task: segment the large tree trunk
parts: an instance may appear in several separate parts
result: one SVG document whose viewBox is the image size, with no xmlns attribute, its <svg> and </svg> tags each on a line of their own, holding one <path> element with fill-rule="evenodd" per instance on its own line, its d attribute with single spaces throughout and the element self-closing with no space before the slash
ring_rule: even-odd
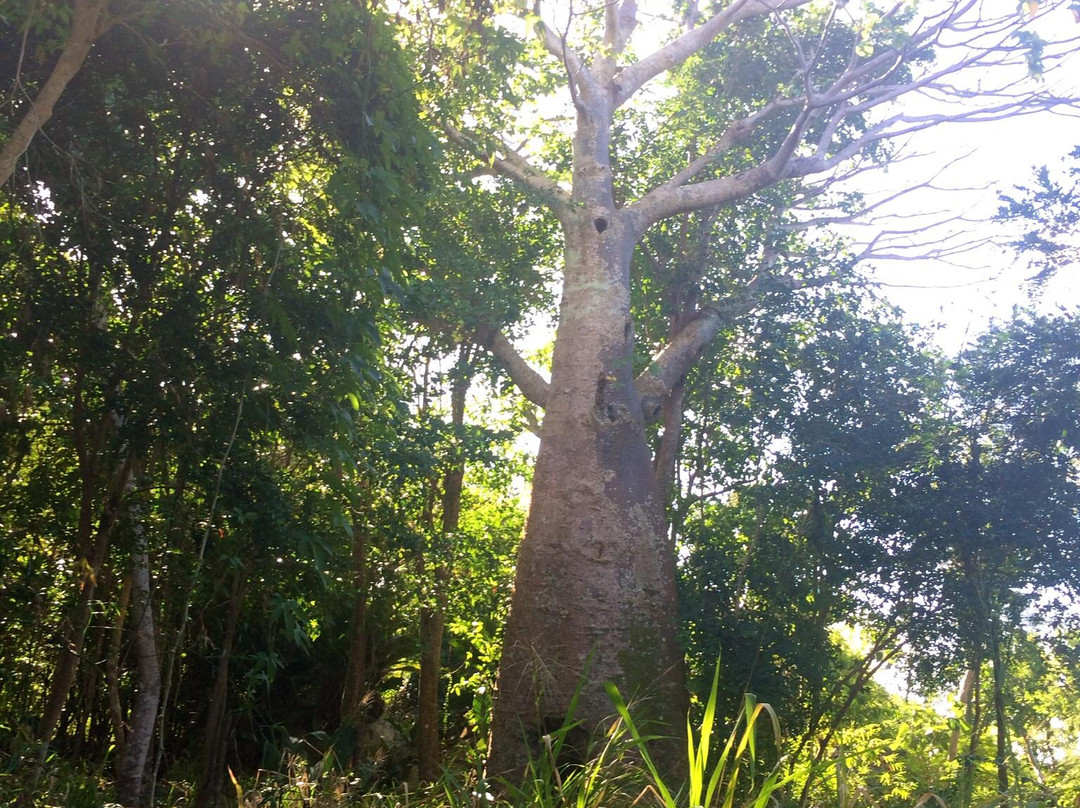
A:
<svg viewBox="0 0 1080 808">
<path fill-rule="evenodd" d="M 129 719 L 129 729 L 122 747 L 117 766 L 117 797 L 120 804 L 129 808 L 136 808 L 146 804 L 146 788 L 147 762 L 153 739 L 161 688 L 161 677 L 154 620 L 150 576 L 150 564 L 146 536 L 142 524 L 136 521 L 134 525 L 135 541 L 132 557 L 132 607 L 135 630 L 133 649 L 136 666 L 137 683 Z"/>
<path fill-rule="evenodd" d="M 588 738 L 615 713 L 602 683 L 614 682 L 626 698 L 635 699 L 640 716 L 658 721 L 674 734 L 685 721 L 686 704 L 682 652 L 677 644 L 676 562 L 665 535 L 664 505 L 646 438 L 642 410 L 633 379 L 634 338 L 630 312 L 629 265 L 639 235 L 637 222 L 614 206 L 609 153 L 611 104 L 601 94 L 580 102 L 575 147 L 574 206 L 562 215 L 566 247 L 563 294 L 527 528 L 518 556 L 515 589 L 505 637 L 493 723 L 491 774 L 520 774 L 528 747 L 536 757 L 540 737 L 563 725 L 576 687 L 582 685 L 574 718 L 583 722 L 570 739 L 567 760 L 585 755 Z M 677 743 L 658 751 L 668 766 L 678 766 Z"/>
</svg>

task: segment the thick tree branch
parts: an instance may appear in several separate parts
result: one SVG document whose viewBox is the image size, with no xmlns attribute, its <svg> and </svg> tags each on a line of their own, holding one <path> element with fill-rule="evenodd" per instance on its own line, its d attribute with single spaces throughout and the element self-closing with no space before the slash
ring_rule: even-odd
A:
<svg viewBox="0 0 1080 808">
<path fill-rule="evenodd" d="M 671 188 L 683 185 L 696 177 L 742 138 L 750 134 L 759 123 L 777 111 L 797 107 L 803 104 L 802 99 L 776 98 L 752 114 L 730 124 L 718 140 L 701 155 L 677 173 L 660 188 Z"/>
<path fill-rule="evenodd" d="M 680 65 L 714 39 L 726 28 L 748 18 L 793 8 L 806 4 L 810 0 L 735 0 L 700 26 L 689 30 L 668 44 L 632 65 L 623 68 L 615 77 L 615 107 L 625 103 L 647 82 L 663 73 Z"/>
<path fill-rule="evenodd" d="M 671 216 L 714 206 L 723 206 L 742 200 L 788 176 L 788 163 L 810 116 L 805 113 L 796 121 L 784 142 L 772 157 L 756 166 L 738 173 L 690 185 L 676 185 L 670 182 L 651 191 L 629 207 L 630 215 L 635 217 L 642 229 Z"/>
<path fill-rule="evenodd" d="M 1008 98 L 1000 103 L 943 114 L 910 115 L 898 114 L 881 121 L 837 151 L 829 153 L 829 143 L 823 139 L 817 144 L 813 155 L 795 156 L 796 146 L 815 115 L 813 110 L 807 109 L 792 127 L 783 145 L 767 160 L 742 172 L 694 184 L 678 185 L 672 180 L 648 193 L 629 208 L 644 227 L 671 216 L 716 205 L 727 205 L 741 200 L 781 179 L 828 173 L 877 142 L 898 139 L 944 123 L 983 122 L 1052 110 L 1057 107 L 1075 105 L 1075 100 L 1047 94 L 1033 94 L 1022 99 Z M 834 131 L 844 117 L 893 100 L 903 93 L 916 89 L 916 84 L 905 91 L 890 93 L 873 102 L 847 108 L 833 117 L 826 126 L 827 131 Z M 703 170 L 700 157 L 677 176 L 693 173 L 691 169 Z M 818 110 L 828 105 L 829 101 L 822 100 L 814 105 Z"/>
<path fill-rule="evenodd" d="M 624 50 L 634 29 L 638 25 L 637 14 L 637 0 L 608 0 L 605 9 L 605 26 L 604 43 L 615 53 L 619 53 Z"/>
<path fill-rule="evenodd" d="M 509 147 L 504 146 L 500 153 L 487 151 L 467 135 L 451 125 L 444 123 L 442 127 L 447 136 L 452 142 L 473 153 L 486 165 L 490 166 L 493 171 L 516 182 L 535 193 L 546 201 L 559 218 L 570 206 L 570 194 L 547 174 L 531 165 L 527 159 Z"/>
<path fill-rule="evenodd" d="M 646 421 L 656 420 L 661 414 L 663 403 L 678 386 L 711 341 L 717 336 L 724 324 L 749 311 L 756 301 L 756 283 L 752 282 L 737 295 L 728 298 L 723 301 L 703 307 L 699 315 L 690 321 L 662 350 L 657 353 L 643 373 L 634 381 Z"/>
<path fill-rule="evenodd" d="M 28 147 L 34 136 L 51 117 L 56 103 L 72 78 L 77 74 L 95 41 L 109 27 L 104 15 L 110 0 L 74 0 L 71 29 L 62 51 L 50 75 L 11 136 L 0 150 L 0 185 L 5 184 L 13 174 L 18 160 Z"/>
<path fill-rule="evenodd" d="M 684 417 L 685 375 L 678 380 L 670 393 L 663 402 L 659 419 L 662 423 L 663 430 L 654 460 L 654 472 L 662 495 L 667 503 L 671 502 L 674 494 L 680 449 L 682 448 L 682 429 Z"/>
<path fill-rule="evenodd" d="M 540 18 L 535 27 L 536 34 L 546 50 L 563 64 L 567 74 L 568 87 L 575 107 L 579 107 L 578 89 L 583 86 L 594 93 L 598 88 L 593 77 L 579 54 L 567 44 L 568 31 L 560 35 L 555 32 L 550 25 Z M 537 18 L 541 17 L 540 1 L 538 0 L 534 5 L 534 13 Z M 567 22 L 568 30 L 573 18 L 573 9 L 571 4 Z"/>
<path fill-rule="evenodd" d="M 542 408 L 546 406 L 549 384 L 540 374 L 527 363 L 501 331 L 494 328 L 485 327 L 476 330 L 475 339 L 478 344 L 485 348 L 495 357 L 511 379 L 528 401 Z"/>
<path fill-rule="evenodd" d="M 665 402 L 677 391 L 688 373 L 723 327 L 748 313 L 758 302 L 759 279 L 755 277 L 736 293 L 719 301 L 704 304 L 699 311 L 653 358 L 649 365 L 634 381 L 646 422 L 652 422 L 660 417 Z M 831 282 L 831 278 L 806 279 L 783 277 L 774 279 L 790 290 L 796 290 L 818 286 Z"/>
</svg>

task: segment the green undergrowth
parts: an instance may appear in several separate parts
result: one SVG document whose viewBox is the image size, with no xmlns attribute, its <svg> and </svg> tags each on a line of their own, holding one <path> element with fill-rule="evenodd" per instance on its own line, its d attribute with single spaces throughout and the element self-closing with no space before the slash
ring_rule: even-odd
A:
<svg viewBox="0 0 1080 808">
<path fill-rule="evenodd" d="M 747 695 L 726 736 L 719 725 L 718 701 L 719 667 L 696 722 L 687 719 L 683 776 L 677 779 L 665 775 L 649 751 L 655 738 L 643 733 L 634 719 L 635 709 L 612 684 L 607 686 L 614 712 L 603 732 L 594 738 L 585 764 L 562 764 L 564 746 L 581 724 L 570 718 L 543 739 L 520 784 L 485 780 L 483 749 L 457 747 L 438 781 L 418 787 L 405 782 L 375 790 L 370 779 L 343 770 L 331 749 L 318 759 L 293 752 L 286 753 L 276 769 L 261 769 L 253 776 L 236 778 L 230 770 L 222 805 L 226 808 L 573 808 L 805 808 L 988 808 L 992 805 L 1046 808 L 1062 804 L 1047 792 L 1032 799 L 1032 792 L 956 802 L 948 789 L 911 791 L 897 787 L 901 758 L 915 754 L 909 731 L 899 733 L 883 746 L 864 739 L 863 748 L 838 744 L 833 753 L 804 762 L 787 759 L 779 721 L 772 707 Z M 99 773 L 57 758 L 49 762 L 32 798 L 13 771 L 0 771 L 0 805 L 22 805 L 37 808 L 120 808 L 111 801 L 111 784 Z M 195 787 L 189 782 L 178 780 L 157 783 L 155 805 L 161 808 L 181 808 L 195 804 Z M 877 770 L 877 789 L 869 789 L 867 778 L 857 772 Z"/>
<path fill-rule="evenodd" d="M 565 740 L 581 723 L 570 718 L 542 740 L 540 751 L 529 763 L 521 783 L 489 782 L 483 777 L 483 757 L 469 753 L 450 763 L 439 781 L 412 789 L 404 783 L 385 791 L 372 791 L 369 783 L 344 773 L 331 752 L 315 762 L 300 755 L 286 754 L 277 770 L 261 769 L 253 778 L 236 779 L 230 770 L 225 806 L 240 808 L 437 808 L 557 808 L 692 808 L 703 804 L 723 807 L 767 805 L 771 794 L 788 781 L 779 764 L 767 771 L 758 771 L 757 724 L 761 716 L 770 716 L 775 745 L 779 747 L 779 725 L 770 707 L 748 699 L 718 756 L 711 753 L 715 725 L 718 678 L 714 680 L 700 726 L 696 730 L 687 722 L 688 781 L 680 786 L 662 777 L 649 752 L 650 737 L 642 735 L 632 717 L 633 708 L 612 685 L 608 690 L 615 712 L 603 733 L 594 740 L 587 763 L 569 766 L 562 764 Z M 81 808 L 111 808 L 108 783 L 92 773 L 59 762 L 51 768 L 39 796 L 30 802 L 36 806 L 77 806 Z M 159 783 L 156 805 L 174 808 L 193 804 L 194 788 L 184 782 Z M 0 783 L 0 803 L 19 801 L 13 778 Z"/>
</svg>

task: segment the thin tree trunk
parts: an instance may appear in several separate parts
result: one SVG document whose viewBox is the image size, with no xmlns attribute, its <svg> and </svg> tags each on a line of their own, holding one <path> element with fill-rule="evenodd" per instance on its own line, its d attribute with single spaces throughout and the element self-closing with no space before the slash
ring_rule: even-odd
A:
<svg viewBox="0 0 1080 808">
<path fill-rule="evenodd" d="M 977 674 L 974 679 L 973 688 L 972 705 L 969 712 L 970 720 L 970 730 L 966 753 L 963 757 L 957 790 L 957 798 L 956 803 L 958 808 L 969 808 L 972 800 L 976 771 L 976 757 L 978 753 L 979 742 L 982 732 L 982 698 L 981 675 Z M 976 667 L 981 670 L 981 663 Z"/>
<path fill-rule="evenodd" d="M 1002 805 L 1006 804 L 1009 787 L 1008 760 L 1009 753 L 1008 736 L 1004 697 L 1005 681 L 1005 673 L 1001 647 L 1000 625 L 995 616 L 991 621 L 990 629 L 991 657 L 993 680 L 993 696 L 996 730 L 996 759 L 998 791 Z"/>
<path fill-rule="evenodd" d="M 0 150 L 0 185 L 5 184 L 13 175 L 18 159 L 25 151 L 36 134 L 51 117 L 56 103 L 66 87 L 82 66 L 94 42 L 107 29 L 104 19 L 109 0 L 74 0 L 71 28 L 63 49 L 50 75 L 11 136 Z"/>
<path fill-rule="evenodd" d="M 132 556 L 132 604 L 135 633 L 133 644 L 137 681 L 129 721 L 130 730 L 121 751 L 117 767 L 117 796 L 119 803 L 129 808 L 139 808 L 146 804 L 146 788 L 147 762 L 152 744 L 161 689 L 161 677 L 154 617 L 149 555 L 144 526 L 137 519 L 134 523 L 135 541 Z"/>
<path fill-rule="evenodd" d="M 433 605 L 421 610 L 421 650 L 418 703 L 417 744 L 419 775 L 422 781 L 433 782 L 441 773 L 441 759 L 439 693 L 441 677 L 442 648 L 445 625 L 445 589 L 448 584 L 449 571 L 445 561 L 438 564 L 435 571 L 435 600 Z M 444 547 L 458 530 L 465 467 L 463 459 L 459 459 L 444 473 L 442 499 L 441 536 Z M 464 425 L 465 400 L 471 380 L 471 373 L 468 368 L 469 346 L 462 346 L 451 391 L 451 422 L 455 432 L 460 433 Z"/>
<path fill-rule="evenodd" d="M 749 592 L 747 581 L 751 564 L 761 538 L 765 515 L 763 506 L 759 503 L 755 509 L 755 527 L 745 547 L 736 580 L 732 590 L 736 600 L 733 607 L 733 615 L 738 618 L 746 608 Z M 875 644 L 873 651 L 877 651 L 879 645 Z"/>
<path fill-rule="evenodd" d="M 88 664 L 79 666 L 77 677 L 77 684 L 73 684 L 75 691 L 73 702 L 77 705 L 69 718 L 73 728 L 71 754 L 76 759 L 85 759 L 87 748 L 92 748 L 92 739 L 99 686 L 99 661 L 103 659 L 106 645 L 107 629 L 106 624 L 95 621 L 93 626 L 87 628 L 93 637 L 93 642 L 87 644 Z M 103 599 L 109 597 L 108 592 L 111 577 L 107 569 L 102 571 L 103 584 L 100 588 L 105 591 L 101 593 Z"/>
<path fill-rule="evenodd" d="M 1029 736 L 1026 733 L 1023 737 L 1023 743 L 1026 756 L 1030 765 L 1036 776 L 1036 779 L 1040 786 L 1045 788 L 1047 784 L 1046 778 L 1038 761 Z"/>
<path fill-rule="evenodd" d="M 108 695 L 109 711 L 117 757 L 122 756 L 126 732 L 120 694 L 120 659 L 123 646 L 123 632 L 132 590 L 132 579 L 130 574 L 125 577 L 120 594 L 116 617 L 112 630 L 107 657 L 105 663 L 105 676 Z"/>
<path fill-rule="evenodd" d="M 978 674 L 979 661 L 978 660 L 968 669 L 962 682 L 958 693 L 959 703 L 964 708 L 965 721 L 970 721 L 972 695 L 976 678 Z M 947 759 L 951 761 L 956 760 L 959 748 L 960 732 L 960 727 L 956 726 L 952 731 Z"/>
<path fill-rule="evenodd" d="M 417 734 L 417 759 L 420 781 L 431 782 L 438 778 L 441 767 L 439 688 L 441 673 L 441 651 L 445 622 L 445 614 L 440 604 L 421 609 L 420 622 L 421 648 L 418 693 Z"/>
<path fill-rule="evenodd" d="M 352 570 L 353 600 L 349 628 L 349 645 L 345 679 L 342 696 L 340 721 L 343 726 L 351 727 L 354 734 L 354 741 L 351 754 L 351 767 L 355 768 L 359 762 L 356 758 L 356 744 L 364 717 L 364 709 L 369 693 L 368 670 L 367 599 L 367 554 L 370 539 L 366 522 L 366 515 L 357 503 L 352 508 Z"/>
<path fill-rule="evenodd" d="M 899 644 L 875 662 L 875 658 L 888 641 L 885 637 L 879 637 L 874 646 L 848 673 L 830 692 L 811 720 L 809 728 L 803 735 L 790 758 L 792 770 L 800 762 L 802 751 L 818 729 L 828 708 L 846 684 L 847 694 L 842 704 L 834 709 L 827 730 L 818 740 L 809 775 L 803 783 L 798 804 L 806 807 L 811 795 L 811 788 L 815 781 L 815 775 L 828 752 L 831 741 L 842 725 L 856 698 L 884 665 L 900 653 L 901 648 Z"/>
<path fill-rule="evenodd" d="M 235 417 L 229 439 L 217 471 L 209 509 L 194 566 L 182 599 L 175 636 L 167 654 L 163 680 L 159 725 L 158 742 L 152 767 L 155 772 L 161 769 L 165 754 L 165 742 L 167 715 L 174 676 L 177 670 L 186 634 L 191 604 L 191 594 L 199 581 L 205 561 L 205 555 L 215 518 L 225 470 L 237 437 L 244 409 L 245 397 L 242 385 Z M 154 804 L 156 778 L 151 778 L 148 802 Z M 179 504 L 181 487 L 178 486 L 176 500 Z"/>
<path fill-rule="evenodd" d="M 37 741 L 44 746 L 51 742 L 73 684 L 81 657 L 99 573 L 105 560 L 111 535 L 119 514 L 120 506 L 134 471 L 135 459 L 129 455 L 120 464 L 113 476 L 109 494 L 104 505 L 95 537 L 89 550 L 78 562 L 82 570 L 79 585 L 79 592 L 74 612 L 65 625 L 63 649 L 51 682 L 45 708 L 37 732 Z"/>
<path fill-rule="evenodd" d="M 198 808 L 211 808 L 220 801 L 224 781 L 225 757 L 230 724 L 227 711 L 229 675 L 229 665 L 235 642 L 237 628 L 245 590 L 246 568 L 242 567 L 235 572 L 229 599 L 229 609 L 222 644 L 222 649 L 209 706 L 204 741 L 202 766 L 194 805 Z"/>
</svg>

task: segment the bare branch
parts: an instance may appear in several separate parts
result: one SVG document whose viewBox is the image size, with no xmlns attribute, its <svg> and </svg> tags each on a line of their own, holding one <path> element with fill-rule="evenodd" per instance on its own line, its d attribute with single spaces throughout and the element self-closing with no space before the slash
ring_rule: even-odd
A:
<svg viewBox="0 0 1080 808">
<path fill-rule="evenodd" d="M 534 3 L 534 14 L 538 19 L 535 30 L 545 50 L 561 62 L 567 74 L 567 85 L 575 108 L 579 108 L 578 87 L 585 86 L 592 92 L 598 89 L 594 78 L 579 54 L 568 43 L 569 30 L 573 21 L 574 13 L 572 1 L 567 12 L 566 30 L 560 35 L 546 22 L 541 17 L 541 4 L 539 0 Z"/>
<path fill-rule="evenodd" d="M 755 166 L 738 173 L 690 185 L 677 185 L 672 181 L 649 192 L 627 208 L 643 228 L 670 216 L 708 207 L 726 205 L 741 200 L 791 174 L 787 168 L 800 139 L 812 117 L 812 113 L 805 109 L 795 120 L 783 142 L 771 158 Z M 689 167 L 675 176 L 681 176 L 688 171 Z M 696 169 L 703 170 L 704 164 Z"/>
<path fill-rule="evenodd" d="M 576 67 L 580 67 L 580 60 L 575 52 L 567 46 L 565 38 L 561 37 L 544 21 L 540 20 L 535 27 L 536 33 L 547 52 L 562 62 L 574 67 L 573 62 L 577 62 Z M 536 7 L 537 16 L 539 16 L 539 3 Z"/>
<path fill-rule="evenodd" d="M 502 332 L 497 329 L 485 327 L 477 330 L 475 337 L 476 342 L 489 351 L 497 360 L 526 399 L 537 406 L 544 408 L 550 384 L 539 373 L 526 362 Z"/>
<path fill-rule="evenodd" d="M 499 153 L 487 151 L 470 137 L 450 124 L 444 123 L 442 127 L 448 138 L 456 144 L 475 154 L 485 165 L 489 165 L 493 171 L 518 183 L 533 191 L 546 200 L 556 214 L 560 216 L 570 205 L 570 194 L 547 174 L 531 165 L 527 159 L 515 150 L 503 144 Z"/>
<path fill-rule="evenodd" d="M 622 69 L 615 77 L 615 107 L 625 103 L 647 82 L 663 73 L 680 65 L 718 36 L 720 32 L 740 21 L 755 16 L 793 8 L 806 4 L 810 0 L 734 0 L 729 5 L 698 27 L 690 29 L 665 46 L 637 62 Z"/>
<path fill-rule="evenodd" d="M 730 124 L 718 140 L 703 154 L 680 171 L 660 188 L 676 187 L 684 184 L 697 176 L 740 139 L 751 133 L 760 122 L 777 111 L 798 106 L 802 103 L 799 99 L 776 98 L 752 114 Z"/>
<path fill-rule="evenodd" d="M 35 98 L 31 100 L 30 107 L 10 137 L 0 150 L 0 185 L 5 184 L 13 175 L 17 162 L 41 127 L 51 118 L 56 103 L 72 78 L 77 74 L 95 41 L 110 26 L 105 13 L 110 0 L 75 0 L 70 31 L 62 51 L 49 77 Z"/>
<path fill-rule="evenodd" d="M 846 225 L 865 224 L 867 216 L 891 205 L 898 200 L 924 190 L 941 191 L 984 191 L 993 186 L 991 182 L 978 186 L 968 186 L 961 188 L 943 187 L 935 182 L 942 175 L 974 153 L 970 151 L 965 155 L 949 160 L 927 179 L 886 194 L 868 204 L 863 204 L 856 210 L 837 212 L 835 206 L 807 210 L 807 215 L 791 222 L 781 223 L 776 226 L 786 232 L 804 231 L 817 227 L 841 224 Z M 825 194 L 834 184 L 847 181 L 872 167 L 860 166 L 853 170 L 832 178 L 828 181 L 805 189 L 796 198 L 796 206 L 804 205 Z M 889 219 L 916 218 L 924 222 L 929 218 L 948 215 L 950 221 L 964 221 L 963 217 L 958 217 L 949 210 L 924 210 L 916 214 L 890 214 Z M 934 226 L 941 224 L 943 220 L 935 220 Z M 894 158 L 890 161 L 894 165 L 899 161 Z"/>
<path fill-rule="evenodd" d="M 903 43 L 861 59 L 854 48 L 846 68 L 823 89 L 813 78 L 824 43 L 819 39 L 809 51 L 782 18 L 778 23 L 788 33 L 799 68 L 796 76 L 802 85 L 800 95 L 773 99 L 748 116 L 729 124 L 713 145 L 666 181 L 628 206 L 642 230 L 667 217 L 712 206 L 734 203 L 780 180 L 830 174 L 878 142 L 897 140 L 944 123 L 991 121 L 1024 114 L 1076 107 L 1076 98 L 1055 95 L 1046 88 L 1032 94 L 1019 86 L 1026 78 L 1024 51 L 1014 41 L 1018 27 L 1015 14 L 983 19 L 979 14 L 979 0 L 959 0 L 918 24 Z M 755 166 L 727 176 L 695 182 L 737 142 L 761 127 L 770 114 L 790 109 L 801 109 L 782 144 Z M 850 120 L 862 120 L 876 110 L 890 108 L 913 96 L 937 107 L 926 113 L 895 111 L 870 124 L 845 143 L 836 143 Z M 750 0 L 733 4 L 704 25 L 678 39 L 662 51 L 674 59 L 720 17 L 762 10 Z M 985 78 L 976 89 L 957 86 L 951 79 L 957 73 L 992 67 L 1017 67 L 1008 79 L 993 86 Z M 917 63 L 928 46 L 952 58 L 923 67 Z M 1068 50 L 1046 45 L 1042 58 L 1051 69 Z M 616 76 L 616 84 L 645 64 L 648 59 Z M 817 124 L 814 142 L 805 143 L 806 133 Z M 918 65 L 921 72 L 910 79 L 904 72 Z M 624 93 L 628 90 L 620 83 L 617 92 Z M 780 2 L 775 9 L 793 7 Z M 898 14 L 899 4 L 889 14 Z"/>
<path fill-rule="evenodd" d="M 1035 94 L 1023 100 L 1013 99 L 993 106 L 969 109 L 961 112 L 945 114 L 929 114 L 913 116 L 899 114 L 891 117 L 876 125 L 842 149 L 829 156 L 796 157 L 790 160 L 783 172 L 785 177 L 792 178 L 825 173 L 847 161 L 873 143 L 900 138 L 946 123 L 987 122 L 1052 110 L 1056 107 L 1074 104 L 1072 99 L 1041 94 Z"/>
</svg>

